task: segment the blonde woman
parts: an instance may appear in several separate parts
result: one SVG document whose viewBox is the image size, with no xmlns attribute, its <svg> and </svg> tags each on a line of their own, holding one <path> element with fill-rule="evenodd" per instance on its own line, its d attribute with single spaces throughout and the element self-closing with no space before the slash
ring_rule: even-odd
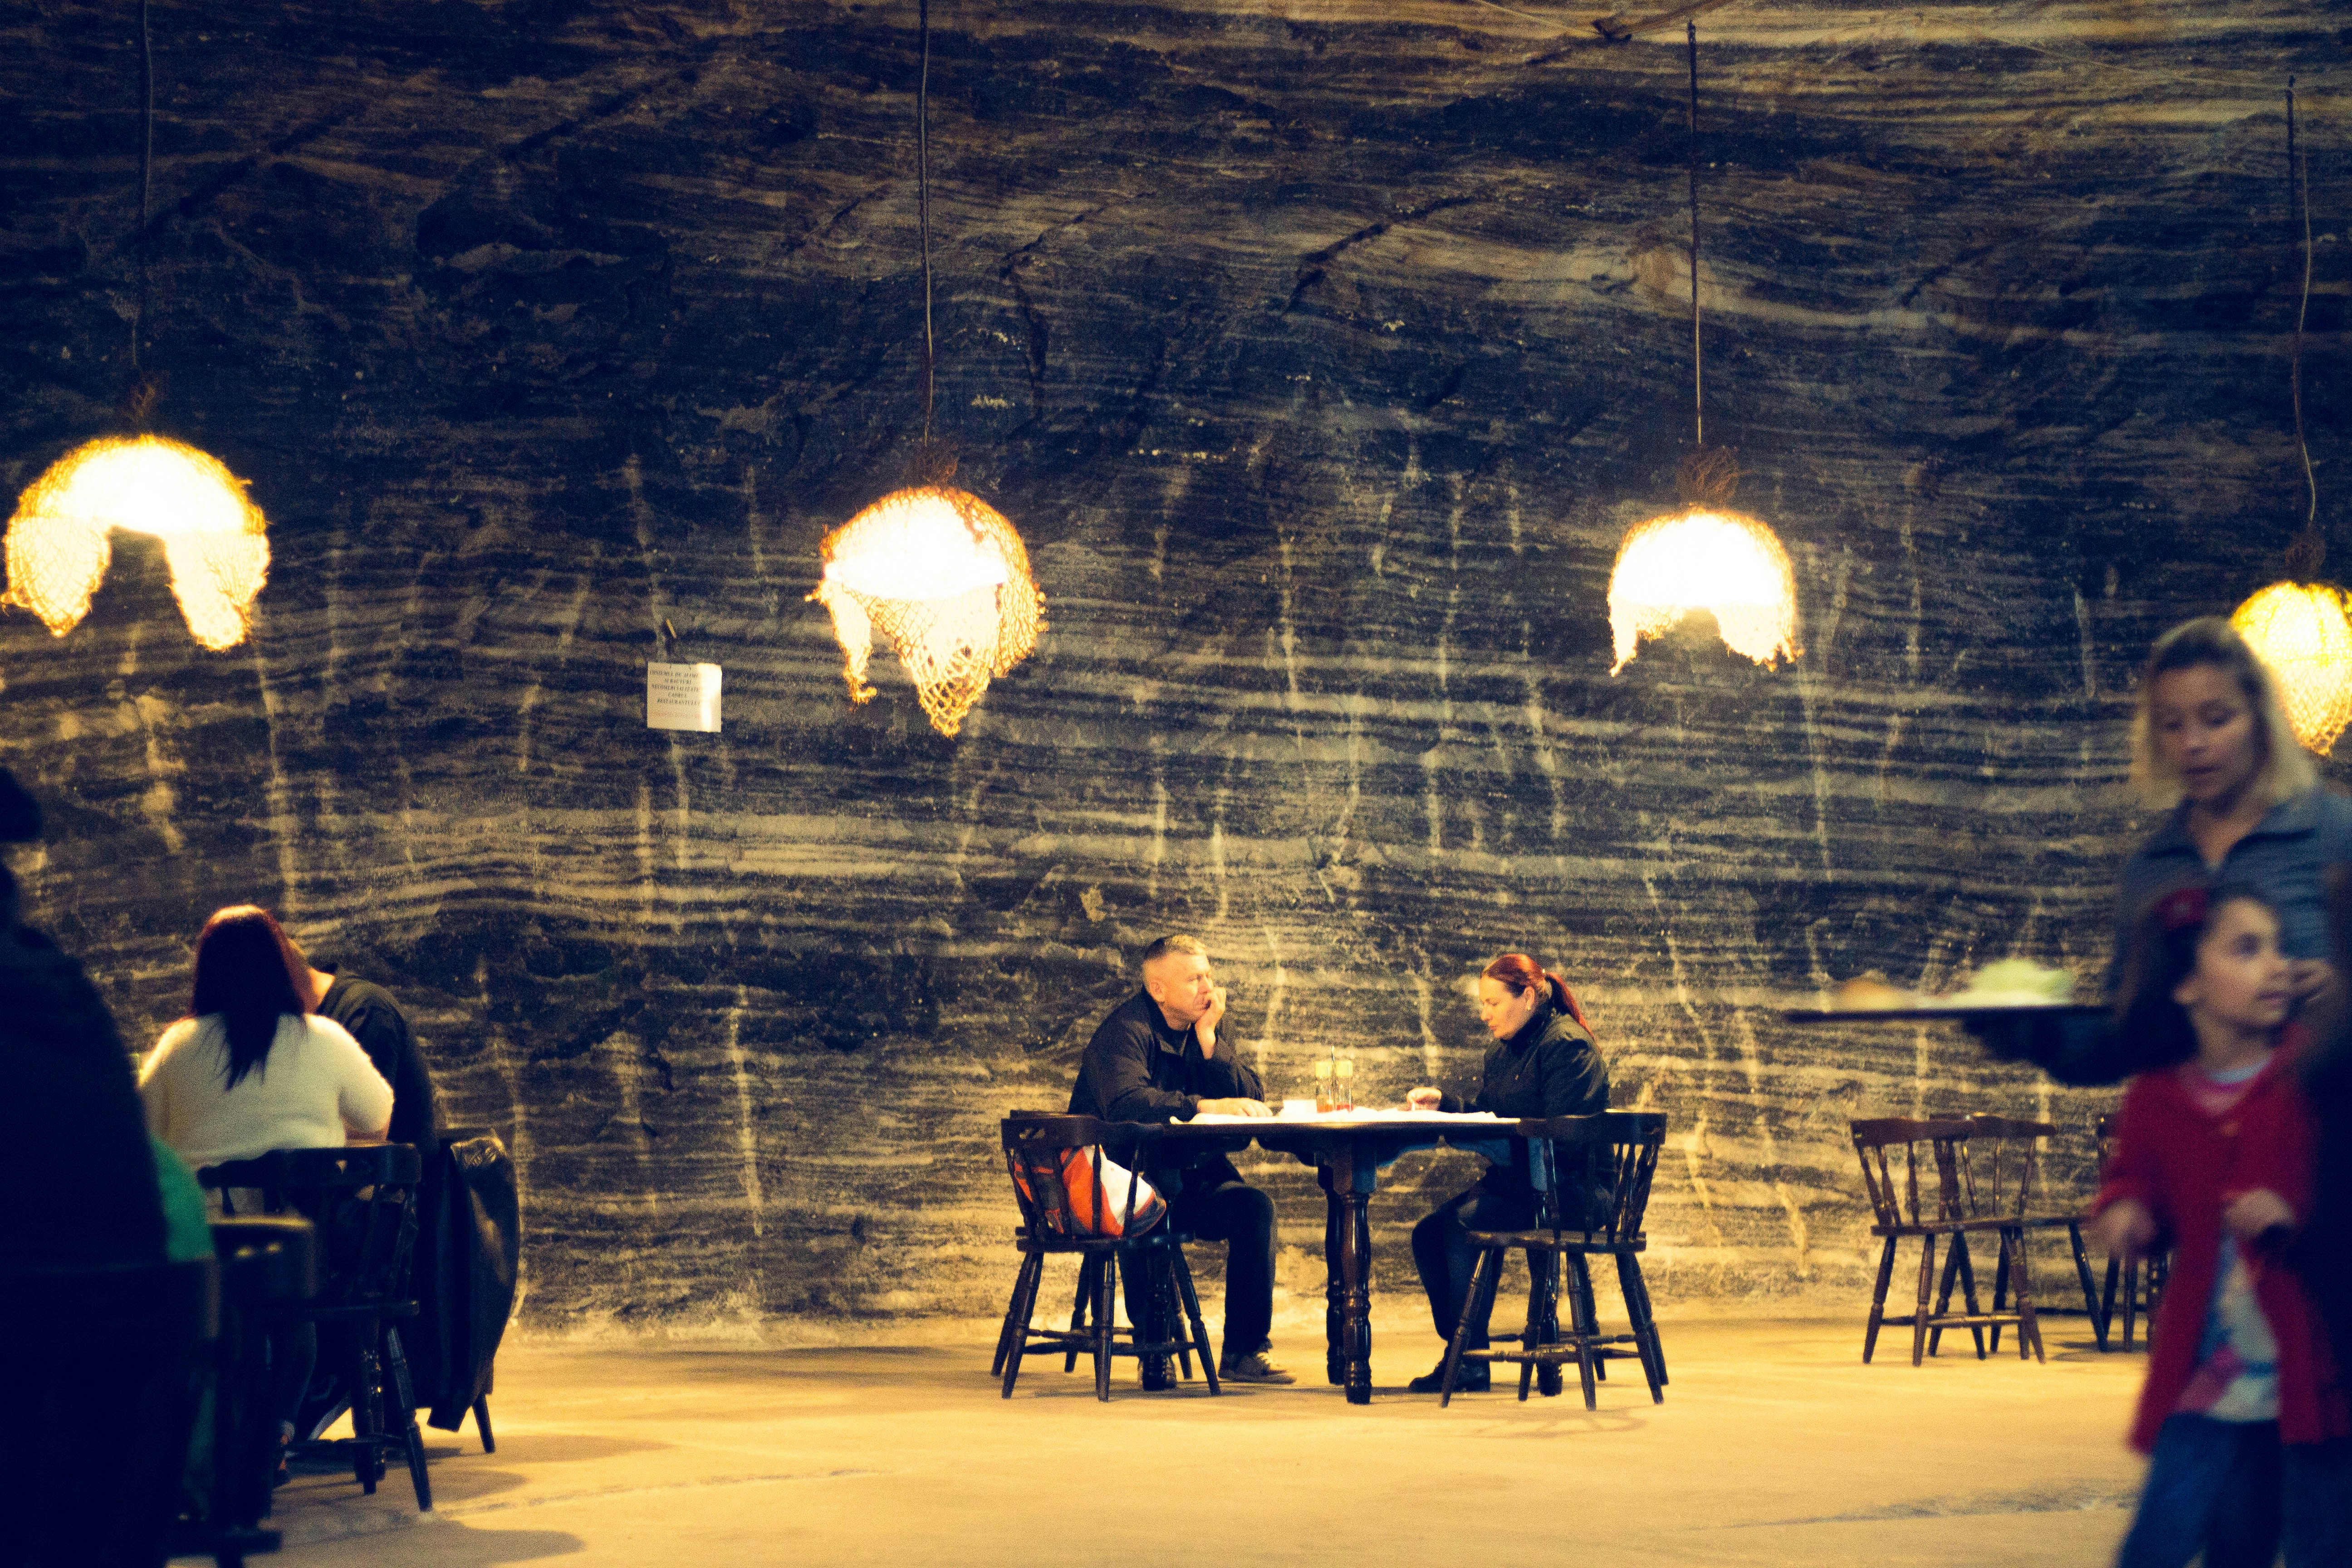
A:
<svg viewBox="0 0 2352 1568">
<path fill-rule="evenodd" d="M 2131 784 L 2146 804 L 2171 814 L 2125 864 L 2120 881 L 2109 989 L 2116 992 L 2138 921 L 2159 898 L 2182 887 L 2226 882 L 2258 889 L 2280 916 L 2282 949 L 2294 963 L 2294 984 L 2303 997 L 2325 988 L 2331 977 L 2324 876 L 2327 866 L 2352 860 L 2352 800 L 2322 786 L 2315 759 L 2296 742 L 2272 675 L 2224 618 L 2213 616 L 2183 623 L 2156 641 L 2143 677 L 2132 729 Z"/>
<path fill-rule="evenodd" d="M 2299 1002 L 2335 986 L 2326 879 L 2330 867 L 2352 861 L 2352 801 L 2323 785 L 2315 761 L 2292 734 L 2273 677 L 2224 618 L 2204 617 L 2176 626 L 2154 644 L 2141 683 L 2132 732 L 2132 783 L 2146 802 L 2170 813 L 2125 863 L 2120 880 L 2110 994 L 2126 997 L 2136 983 L 2127 971 L 2135 929 L 2158 902 L 2185 887 L 2239 887 L 2259 895 L 2277 915 L 2277 942 Z M 2326 1320 L 2339 1364 L 2352 1365 L 2352 1037 L 2336 1007 L 2310 1010 L 2325 1035 L 2300 1069 L 2319 1128 L 2311 1209 L 2292 1254 Z M 1969 1028 L 1994 1056 L 2036 1062 L 2061 1082 L 2104 1085 L 2166 1066 L 2144 1036 L 2097 1017 L 1974 1024 Z M 2352 1438 L 2333 1446 L 2333 1479 L 2321 1491 L 2342 1501 L 2341 1518 L 2352 1521 Z"/>
</svg>

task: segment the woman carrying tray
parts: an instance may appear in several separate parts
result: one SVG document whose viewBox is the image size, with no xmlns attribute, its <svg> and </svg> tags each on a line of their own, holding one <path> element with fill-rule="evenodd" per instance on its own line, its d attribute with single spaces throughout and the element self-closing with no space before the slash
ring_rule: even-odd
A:
<svg viewBox="0 0 2352 1568">
<path fill-rule="evenodd" d="M 1591 1114 L 1608 1110 L 1609 1072 L 1578 1003 L 1563 980 L 1522 953 L 1496 957 L 1483 972 L 1477 987 L 1482 1018 L 1497 1043 L 1486 1056 L 1478 1094 L 1468 1104 L 1433 1087 L 1414 1088 L 1407 1096 L 1408 1110 L 1483 1112 L 1515 1120 Z M 1491 1163 L 1476 1184 L 1454 1197 L 1415 1225 L 1412 1247 L 1442 1345 L 1451 1341 L 1477 1257 L 1467 1237 L 1471 1230 L 1524 1229 L 1536 1220 L 1535 1195 L 1518 1148 L 1509 1163 Z M 1457 1377 L 1456 1393 L 1483 1391 L 1489 1385 L 1487 1363 L 1465 1361 Z M 1437 1393 L 1443 1385 L 1443 1356 L 1436 1369 L 1408 1385 L 1415 1393 Z M 1473 1322 L 1465 1338 L 1466 1348 L 1486 1346 L 1486 1323 Z"/>
<path fill-rule="evenodd" d="M 2295 741 L 2273 676 L 2225 620 L 2208 616 L 2179 626 L 2156 641 L 2143 677 L 2132 731 L 2132 783 L 2146 802 L 2170 814 L 2126 861 L 2120 876 L 2110 991 L 2115 991 L 2133 933 L 2148 910 L 2187 887 L 2243 886 L 2260 894 L 2277 914 L 2279 949 L 2291 962 L 2291 984 L 2318 1041 L 2299 1066 L 2317 1125 L 2312 1212 L 2292 1256 L 2325 1320 L 2338 1361 L 2352 1363 L 2352 1051 L 2337 965 L 2348 935 L 2343 914 L 2332 920 L 2331 878 L 2352 858 L 2352 801 L 2321 784 L 2314 758 Z M 1996 1057 L 2033 1061 L 2063 1083 L 2112 1084 L 2155 1067 L 2146 1038 L 2100 1016 L 2063 1020 L 1973 1020 L 1968 1027 Z M 2339 1495 L 2352 1494 L 2352 1456 L 2339 1445 L 2331 1467 Z"/>
</svg>

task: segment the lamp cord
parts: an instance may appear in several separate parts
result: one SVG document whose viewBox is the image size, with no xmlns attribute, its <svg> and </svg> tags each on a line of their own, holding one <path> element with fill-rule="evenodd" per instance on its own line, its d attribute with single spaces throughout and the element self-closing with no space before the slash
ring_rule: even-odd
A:
<svg viewBox="0 0 2352 1568">
<path fill-rule="evenodd" d="M 1703 359 L 1700 332 L 1701 314 L 1699 285 L 1700 254 L 1698 195 L 1699 154 L 1697 45 L 1695 21 L 1685 21 L 1689 82 L 1688 121 L 1689 133 L 1688 185 L 1690 227 L 1690 283 L 1692 298 L 1695 449 L 1704 447 Z"/>
<path fill-rule="evenodd" d="M 923 293 L 923 464 L 928 468 L 934 398 L 935 356 L 932 279 L 929 243 L 928 116 L 928 80 L 929 58 L 929 0 L 919 0 L 919 65 L 918 92 L 919 227 Z"/>
<path fill-rule="evenodd" d="M 153 73 L 149 0 L 140 0 L 138 14 L 141 68 L 142 120 L 138 183 L 138 225 L 133 237 L 137 296 L 131 336 L 131 359 L 134 381 L 142 369 L 144 326 L 149 306 L 149 213 L 154 102 Z"/>
<path fill-rule="evenodd" d="M 2294 79 L 2290 79 L 2287 89 L 2286 110 L 2290 212 L 2299 212 L 2303 258 L 2303 274 L 2291 355 L 2291 385 L 2296 437 L 2307 489 L 2306 532 L 2316 534 L 2316 486 L 2305 428 L 2301 363 L 2313 268 L 2313 255 L 2307 184 L 2307 164 L 2298 159 Z"/>
</svg>

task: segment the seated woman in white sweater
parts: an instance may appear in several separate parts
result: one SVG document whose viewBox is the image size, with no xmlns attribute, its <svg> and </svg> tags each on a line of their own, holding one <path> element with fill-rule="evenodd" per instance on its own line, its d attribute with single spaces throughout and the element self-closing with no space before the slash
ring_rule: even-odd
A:
<svg viewBox="0 0 2352 1568">
<path fill-rule="evenodd" d="M 215 911 L 197 939 L 190 1016 L 168 1026 L 142 1067 L 139 1088 L 150 1131 L 195 1169 L 287 1148 L 341 1147 L 352 1139 L 380 1140 L 388 1127 L 394 1094 L 360 1047 L 340 1026 L 314 1015 L 308 972 L 269 913 L 255 906 L 235 906 Z M 273 1402 L 280 1418 L 280 1447 L 287 1443 L 318 1352 L 316 1330 L 307 1324 L 272 1333 L 268 1346 Z"/>
<path fill-rule="evenodd" d="M 236 906 L 215 912 L 197 939 L 191 1014 L 166 1028 L 142 1068 L 139 1089 L 151 1131 L 194 1168 L 249 1158 L 275 1149 L 328 1147 L 382 1137 L 388 1125 L 394 1092 L 356 1042 L 341 1026 L 312 1013 L 308 973 L 269 913 L 254 906 Z"/>
</svg>

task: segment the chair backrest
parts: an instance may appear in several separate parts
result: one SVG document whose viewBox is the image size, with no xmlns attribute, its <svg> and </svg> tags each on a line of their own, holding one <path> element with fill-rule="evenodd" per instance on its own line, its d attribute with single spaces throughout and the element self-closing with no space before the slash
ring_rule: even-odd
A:
<svg viewBox="0 0 2352 1568">
<path fill-rule="evenodd" d="M 0 1563 L 71 1563 L 96 1568 L 156 1568 L 164 1559 L 198 1401 L 198 1373 L 219 1330 L 218 1271 L 213 1258 L 184 1262 L 0 1271 Z"/>
<path fill-rule="evenodd" d="M 1974 1123 L 1962 1118 L 1922 1119 L 1886 1118 L 1852 1121 L 1850 1130 L 1877 1224 L 1891 1226 L 1970 1218 L 1958 1171 L 1958 1150 L 1975 1132 Z M 1920 1149 L 1927 1145 L 1934 1181 L 1934 1205 L 1931 1210 L 1924 1205 L 1919 1179 Z M 1903 1176 L 1898 1186 L 1890 1165 L 1889 1150 L 1903 1149 Z"/>
<path fill-rule="evenodd" d="M 331 1148 L 274 1151 L 256 1158 L 205 1167 L 196 1173 L 203 1185 L 222 1190 L 224 1207 L 233 1214 L 236 1189 L 259 1189 L 264 1214 L 295 1213 L 310 1218 L 319 1227 L 323 1280 L 315 1305 L 325 1307 L 406 1302 L 417 1224 L 416 1194 L 422 1169 L 418 1150 L 407 1144 L 376 1144 Z"/>
<path fill-rule="evenodd" d="M 1108 1121 L 1082 1116 L 1016 1114 L 1001 1121 L 1001 1140 L 1025 1227 L 1032 1236 L 1065 1239 L 1110 1239 L 1131 1233 L 1141 1186 L 1142 1152 L 1158 1138 L 1159 1129 L 1154 1125 Z M 1105 1194 L 1108 1203 L 1074 1203 L 1068 1183 L 1078 1170 L 1090 1170 L 1094 1191 Z M 1103 1184 L 1106 1158 L 1127 1167 L 1128 1179 Z M 1115 1227 L 1108 1222 L 1115 1208 L 1120 1223 Z"/>
<path fill-rule="evenodd" d="M 1983 1114 L 1970 1115 L 1971 1138 L 1960 1147 L 1960 1169 L 1964 1197 L 1970 1218 L 2023 1216 L 2040 1174 L 2041 1141 L 2058 1135 L 2060 1129 L 2053 1123 Z M 1981 1185 L 1978 1179 L 1980 1173 L 1987 1178 Z"/>
<path fill-rule="evenodd" d="M 1595 1234 L 1615 1243 L 1639 1239 L 1666 1124 L 1663 1113 L 1612 1111 L 1587 1115 L 1522 1121 L 1516 1130 L 1529 1141 L 1530 1179 L 1537 1191 L 1538 1227 Z"/>
</svg>

